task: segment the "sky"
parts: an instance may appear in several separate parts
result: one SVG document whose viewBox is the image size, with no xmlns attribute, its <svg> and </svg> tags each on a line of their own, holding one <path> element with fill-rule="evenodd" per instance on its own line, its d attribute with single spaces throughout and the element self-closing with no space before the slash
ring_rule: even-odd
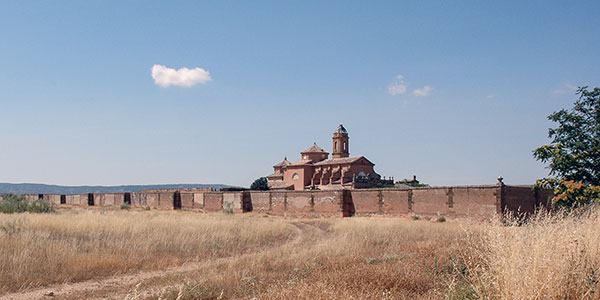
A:
<svg viewBox="0 0 600 300">
<path fill-rule="evenodd" d="M 369 158 L 380 175 L 398 180 L 416 175 L 421 182 L 436 185 L 495 184 L 499 175 L 508 184 L 530 184 L 549 173 L 543 164 L 532 157 L 533 149 L 549 142 L 546 131 L 555 125 L 545 118 L 554 111 L 573 106 L 577 86 L 600 87 L 600 1 L 92 1 L 4 1 L 0 3 L 0 182 L 25 182 L 68 185 L 102 185 L 184 183 L 218 183 L 247 186 L 255 179 L 272 173 L 272 166 L 286 157 L 294 162 L 313 141 L 331 153 L 333 132 L 340 123 L 348 130 L 350 154 Z"/>
</svg>

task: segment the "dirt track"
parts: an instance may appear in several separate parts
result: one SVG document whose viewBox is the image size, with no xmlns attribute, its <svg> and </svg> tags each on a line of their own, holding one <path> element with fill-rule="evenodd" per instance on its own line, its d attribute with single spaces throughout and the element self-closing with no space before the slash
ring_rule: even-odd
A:
<svg viewBox="0 0 600 300">
<path fill-rule="evenodd" d="M 178 267 L 174 267 L 163 270 L 151 271 L 134 274 L 116 276 L 100 279 L 89 280 L 81 282 L 56 285 L 25 291 L 7 294 L 0 296 L 0 300 L 34 299 L 143 299 L 159 295 L 167 288 L 177 287 L 182 284 L 172 285 L 157 285 L 158 279 L 170 276 L 198 271 L 223 264 L 245 259 L 260 252 L 273 251 L 285 247 L 292 247 L 304 242 L 310 231 L 317 232 L 323 232 L 324 228 L 313 223 L 296 221 L 288 223 L 293 225 L 297 233 L 293 239 L 283 244 L 271 248 L 236 256 L 220 258 L 207 261 L 186 263 Z M 209 274 L 204 279 L 211 279 L 219 276 L 219 274 Z M 155 284 L 146 286 L 141 284 L 151 280 Z"/>
</svg>

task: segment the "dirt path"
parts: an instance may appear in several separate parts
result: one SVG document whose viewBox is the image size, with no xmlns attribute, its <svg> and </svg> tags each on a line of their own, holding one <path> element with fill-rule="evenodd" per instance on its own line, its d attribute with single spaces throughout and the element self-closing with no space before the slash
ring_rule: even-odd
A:
<svg viewBox="0 0 600 300">
<path fill-rule="evenodd" d="M 293 246 L 302 243 L 306 236 L 308 230 L 313 230 L 324 231 L 320 227 L 308 222 L 290 222 L 296 231 L 296 236 L 291 240 L 283 244 L 267 249 L 231 257 L 226 257 L 200 262 L 194 262 L 186 263 L 178 267 L 169 268 L 165 270 L 161 270 L 142 272 L 135 274 L 115 276 L 102 279 L 96 279 L 73 283 L 50 286 L 28 291 L 7 294 L 0 297 L 0 300 L 35 299 L 59 299 L 76 297 L 77 294 L 84 294 L 89 295 L 96 291 L 104 291 L 109 293 L 96 298 L 98 299 L 120 299 L 131 298 L 130 289 L 122 291 L 123 287 L 134 287 L 140 283 L 150 280 L 179 274 L 183 274 L 209 267 L 213 265 L 217 265 L 247 258 L 259 252 L 269 251 L 273 251 L 279 248 Z M 149 297 L 159 294 L 165 287 L 158 289 L 149 288 L 145 290 L 137 290 L 138 296 L 143 299 Z M 87 295 L 85 298 L 90 299 Z"/>
</svg>

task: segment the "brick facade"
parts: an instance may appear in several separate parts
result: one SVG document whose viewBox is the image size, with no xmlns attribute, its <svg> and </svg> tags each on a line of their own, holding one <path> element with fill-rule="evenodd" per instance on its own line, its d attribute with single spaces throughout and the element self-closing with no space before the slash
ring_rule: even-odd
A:
<svg viewBox="0 0 600 300">
<path fill-rule="evenodd" d="M 340 124 L 332 137 L 332 157 L 329 159 L 329 153 L 321 148 L 316 143 L 305 150 L 301 152 L 301 160 L 293 163 L 289 162 L 286 156 L 283 161 L 273 166 L 274 170 L 273 174 L 267 176 L 269 187 L 272 189 L 287 190 L 304 190 L 308 189 L 312 190 L 319 189 L 324 190 L 337 189 L 341 189 L 345 187 L 351 187 L 356 177 L 365 178 L 375 178 L 379 179 L 380 177 L 374 170 L 374 164 L 363 156 L 349 157 L 349 137 L 345 128 Z"/>
</svg>

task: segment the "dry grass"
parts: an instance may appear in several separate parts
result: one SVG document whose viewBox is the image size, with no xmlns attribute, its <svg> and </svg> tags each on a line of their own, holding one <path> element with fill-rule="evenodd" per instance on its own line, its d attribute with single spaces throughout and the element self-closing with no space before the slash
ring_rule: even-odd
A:
<svg viewBox="0 0 600 300">
<path fill-rule="evenodd" d="M 62 210 L 56 214 L 28 214 L 10 215 L 0 214 L 0 291 L 13 291 L 28 287 L 45 286 L 53 283 L 72 282 L 140 270 L 158 269 L 188 261 L 194 261 L 218 257 L 238 255 L 253 249 L 271 247 L 288 239 L 295 234 L 294 229 L 282 221 L 275 219 L 260 219 L 237 216 L 232 223 L 232 216 L 214 215 L 202 215 L 184 212 L 73 210 Z"/>
<path fill-rule="evenodd" d="M 471 280 L 481 296 L 490 299 L 600 299 L 600 291 L 597 283 L 600 277 L 600 209 L 592 208 L 584 212 L 571 213 L 565 216 L 552 216 L 541 212 L 525 226 L 514 225 L 505 227 L 491 226 L 481 233 L 471 237 L 471 244 L 466 261 L 470 263 Z"/>
<path fill-rule="evenodd" d="M 281 247 L 274 250 L 255 254 L 246 259 L 189 274 L 179 280 L 187 283 L 182 287 L 161 296 L 168 299 L 214 299 L 221 297 L 228 299 L 325 299 L 427 299 L 443 298 L 447 295 L 448 279 L 455 270 L 451 265 L 451 256 L 456 253 L 465 234 L 459 225 L 450 223 L 439 224 L 427 221 L 416 221 L 393 218 L 352 218 L 348 219 L 303 220 L 295 221 L 308 226 L 304 230 L 306 240 L 299 245 Z M 207 278 L 206 274 L 215 274 L 219 269 L 221 275 Z"/>
<path fill-rule="evenodd" d="M 526 226 L 477 225 L 453 222 L 440 223 L 431 221 L 399 218 L 289 219 L 256 215 L 217 215 L 180 212 L 166 212 L 77 210 L 51 215 L 0 215 L 0 284 L 4 289 L 15 290 L 23 286 L 44 286 L 54 282 L 77 281 L 114 274 L 131 273 L 141 269 L 160 269 L 186 261 L 206 261 L 190 271 L 166 274 L 145 280 L 136 288 L 137 282 L 122 286 L 119 291 L 109 287 L 75 293 L 62 298 L 76 299 L 106 296 L 133 299 L 306 299 L 600 299 L 596 286 L 600 275 L 600 210 L 591 210 L 583 214 L 562 217 L 539 215 Z"/>
</svg>

